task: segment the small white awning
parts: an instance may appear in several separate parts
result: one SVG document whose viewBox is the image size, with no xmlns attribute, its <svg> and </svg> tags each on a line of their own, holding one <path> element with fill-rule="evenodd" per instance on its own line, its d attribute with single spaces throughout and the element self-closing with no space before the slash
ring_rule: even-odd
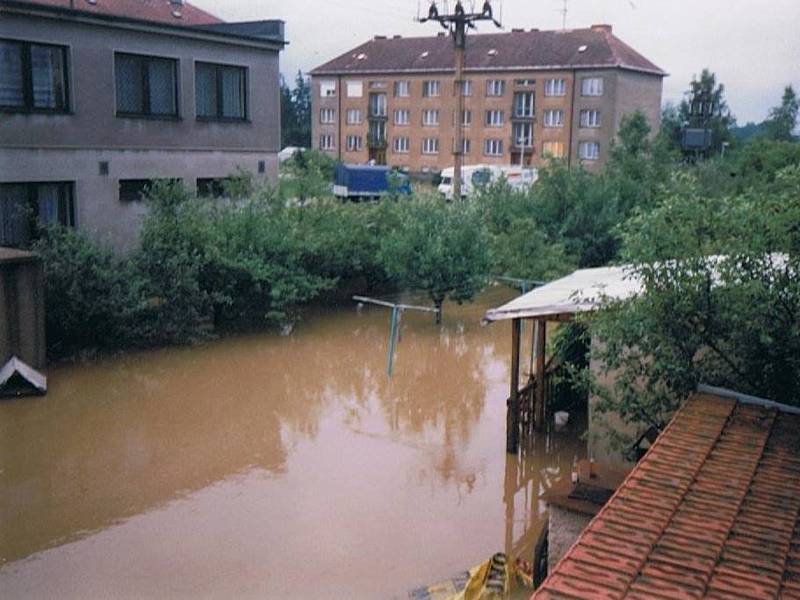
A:
<svg viewBox="0 0 800 600">
<path fill-rule="evenodd" d="M 623 300 L 636 295 L 641 289 L 640 280 L 632 273 L 631 266 L 606 267 L 578 270 L 563 278 L 553 281 L 535 289 L 497 308 L 486 311 L 485 320 L 494 321 L 522 318 L 556 318 L 577 313 L 596 310 L 604 298 Z"/>
</svg>

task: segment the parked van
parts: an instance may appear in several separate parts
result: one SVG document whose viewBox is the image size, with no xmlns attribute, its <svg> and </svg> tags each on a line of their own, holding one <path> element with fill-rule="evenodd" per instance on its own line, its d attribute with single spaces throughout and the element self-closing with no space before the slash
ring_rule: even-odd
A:
<svg viewBox="0 0 800 600">
<path fill-rule="evenodd" d="M 499 181 L 503 176 L 511 187 L 517 189 L 524 189 L 532 185 L 538 179 L 538 172 L 535 168 L 515 166 L 478 164 L 480 165 L 463 166 L 461 170 L 462 176 L 461 198 L 469 197 L 478 187 Z M 453 187 L 454 167 L 443 169 L 441 176 L 441 183 L 437 188 L 447 201 L 451 201 L 453 197 Z"/>
</svg>

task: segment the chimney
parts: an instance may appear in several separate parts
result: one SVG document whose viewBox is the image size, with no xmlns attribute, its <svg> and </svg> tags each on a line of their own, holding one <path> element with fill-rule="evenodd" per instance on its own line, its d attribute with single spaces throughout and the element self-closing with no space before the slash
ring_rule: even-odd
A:
<svg viewBox="0 0 800 600">
<path fill-rule="evenodd" d="M 376 40 L 385 40 L 388 38 L 384 35 L 375 35 L 374 38 Z"/>
<path fill-rule="evenodd" d="M 512 28 L 512 33 L 520 33 L 524 32 L 524 29 L 522 28 Z"/>
<path fill-rule="evenodd" d="M 592 30 L 605 32 L 609 34 L 612 34 L 612 25 L 606 24 L 593 24 L 591 27 Z"/>
<path fill-rule="evenodd" d="M 443 32 L 438 32 L 436 36 L 440 38 L 445 37 L 445 33 Z"/>
<path fill-rule="evenodd" d="M 538 32 L 540 31 L 539 28 L 532 28 L 531 27 L 530 32 Z"/>
<path fill-rule="evenodd" d="M 393 35 L 392 39 L 402 39 L 402 36 L 400 35 Z"/>
</svg>

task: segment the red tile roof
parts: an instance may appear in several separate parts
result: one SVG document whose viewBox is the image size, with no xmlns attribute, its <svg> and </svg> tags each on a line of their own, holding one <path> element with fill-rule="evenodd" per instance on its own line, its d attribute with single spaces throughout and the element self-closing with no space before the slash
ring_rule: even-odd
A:
<svg viewBox="0 0 800 600">
<path fill-rule="evenodd" d="M 95 4 L 84 0 L 23 0 L 30 4 L 38 4 L 66 9 L 73 9 L 98 15 L 117 16 L 148 21 L 152 21 L 174 25 L 184 25 L 189 26 L 222 23 L 222 20 L 186 2 L 180 6 L 167 0 L 96 0 Z M 181 15 L 177 18 L 174 13 Z"/>
<path fill-rule="evenodd" d="M 610 26 L 595 26 L 591 28 L 560 31 L 517 31 L 506 33 L 469 35 L 467 39 L 466 70 L 502 70 L 570 68 L 603 68 L 618 67 L 646 72 L 664 76 L 665 72 L 613 35 Z M 429 37 L 403 38 L 396 36 L 388 39 L 377 37 L 312 70 L 311 74 L 370 73 L 395 72 L 453 71 L 454 61 L 452 40 L 448 35 Z"/>
<path fill-rule="evenodd" d="M 800 415 L 721 396 L 697 394 L 691 397 L 599 514 L 595 518 L 533 596 L 535 600 L 597 598 L 800 598 Z"/>
</svg>

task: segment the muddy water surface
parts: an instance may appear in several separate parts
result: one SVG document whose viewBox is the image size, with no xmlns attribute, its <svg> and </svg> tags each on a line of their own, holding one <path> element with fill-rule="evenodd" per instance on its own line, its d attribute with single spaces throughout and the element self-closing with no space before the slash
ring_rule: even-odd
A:
<svg viewBox="0 0 800 600">
<path fill-rule="evenodd" d="M 0 595 L 4 598 L 399 598 L 415 587 L 449 578 L 520 539 L 535 539 L 543 519 L 538 495 L 585 451 L 577 440 L 581 424 L 539 443 L 529 459 L 506 458 L 504 448 L 510 333 L 507 323 L 481 327 L 483 311 L 514 296 L 507 290 L 495 287 L 474 304 L 446 307 L 444 325 L 437 328 L 429 315 L 405 313 L 393 379 L 385 377 L 389 312 L 384 309 L 347 307 L 310 314 L 290 337 L 266 334 L 235 337 L 196 347 L 136 353 L 85 364 L 54 367 L 49 372 L 50 391 L 46 397 L 0 403 Z"/>
</svg>

